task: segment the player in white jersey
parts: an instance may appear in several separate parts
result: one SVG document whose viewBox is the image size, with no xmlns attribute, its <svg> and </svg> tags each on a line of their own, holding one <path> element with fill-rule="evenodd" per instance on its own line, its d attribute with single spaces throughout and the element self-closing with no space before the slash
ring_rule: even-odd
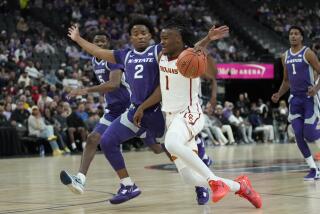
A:
<svg viewBox="0 0 320 214">
<path fill-rule="evenodd" d="M 192 47 L 193 41 L 192 37 L 193 33 L 189 32 L 187 27 L 181 23 L 181 20 L 172 20 L 161 32 L 160 38 L 163 49 L 159 59 L 160 77 L 160 82 L 162 97 L 162 108 L 165 113 L 167 130 L 165 138 L 165 145 L 167 149 L 172 155 L 177 168 L 184 181 L 189 184 L 206 187 L 210 187 L 212 191 L 212 198 L 213 202 L 217 202 L 221 199 L 231 190 L 250 201 L 257 209 L 263 205 L 259 194 L 254 191 L 249 180 L 246 176 L 240 176 L 234 181 L 218 177 L 204 164 L 194 151 L 197 149 L 194 138 L 201 130 L 204 124 L 204 118 L 198 98 L 200 78 L 189 79 L 181 75 L 177 68 L 176 64 L 177 58 L 182 51 L 188 47 Z M 228 26 L 224 26 L 217 29 L 213 28 L 209 31 L 208 36 L 197 45 L 204 47 L 212 41 L 225 37 L 229 31 Z M 213 61 L 211 57 L 208 58 L 208 71 L 213 65 Z"/>
</svg>

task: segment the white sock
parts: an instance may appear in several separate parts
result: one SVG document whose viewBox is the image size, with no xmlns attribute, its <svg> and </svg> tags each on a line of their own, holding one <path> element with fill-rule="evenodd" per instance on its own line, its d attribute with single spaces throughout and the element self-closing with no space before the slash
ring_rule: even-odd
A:
<svg viewBox="0 0 320 214">
<path fill-rule="evenodd" d="M 182 178 L 186 184 L 188 184 L 194 186 L 199 186 L 208 188 L 209 186 L 208 182 L 201 176 L 199 174 L 187 167 L 183 167 L 185 168 L 179 170 L 179 173 Z"/>
<path fill-rule="evenodd" d="M 81 180 L 82 184 L 85 184 L 86 178 L 87 177 L 83 174 L 79 172 L 78 172 L 76 176 Z"/>
<path fill-rule="evenodd" d="M 221 178 L 217 176 L 216 176 L 218 180 L 220 180 L 224 182 L 225 184 L 229 186 L 231 191 L 236 192 L 240 190 L 240 185 L 239 183 L 229 179 Z"/>
<path fill-rule="evenodd" d="M 209 188 L 207 187 L 211 188 L 210 187 L 207 181 L 197 173 L 191 169 L 187 167 L 184 168 L 179 170 L 179 172 L 182 178 L 186 184 L 189 184 L 195 186 L 199 186 Z M 224 182 L 231 190 L 231 191 L 236 192 L 240 190 L 240 184 L 237 182 L 233 181 L 229 179 L 222 178 L 217 176 L 215 176 L 215 180 L 220 180 Z"/>
<path fill-rule="evenodd" d="M 307 163 L 310 168 L 314 168 L 317 169 L 317 167 L 312 156 L 312 154 L 310 157 L 306 158 L 305 159 Z"/>
<path fill-rule="evenodd" d="M 120 183 L 124 185 L 125 186 L 130 186 L 134 185 L 134 183 L 131 179 L 130 177 L 125 177 L 127 178 L 120 179 Z"/>
<path fill-rule="evenodd" d="M 85 140 L 83 143 L 82 141 L 82 149 L 84 149 L 86 145 L 86 144 Z"/>
<path fill-rule="evenodd" d="M 207 159 L 208 159 L 208 157 L 206 153 L 205 153 L 203 157 L 202 156 L 202 160 Z"/>
<path fill-rule="evenodd" d="M 74 142 L 72 143 L 71 144 L 72 149 L 76 149 L 77 147 L 75 143 Z"/>
</svg>

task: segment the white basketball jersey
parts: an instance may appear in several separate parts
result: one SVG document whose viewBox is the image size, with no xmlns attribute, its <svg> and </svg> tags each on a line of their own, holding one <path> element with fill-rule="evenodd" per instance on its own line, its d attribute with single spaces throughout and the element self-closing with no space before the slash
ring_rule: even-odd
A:
<svg viewBox="0 0 320 214">
<path fill-rule="evenodd" d="M 185 110 L 188 106 L 192 106 L 193 104 L 197 104 L 199 101 L 198 95 L 199 95 L 200 82 L 200 78 L 196 78 L 192 79 L 182 76 L 178 70 L 176 65 L 177 59 L 172 60 L 168 60 L 167 56 L 162 55 L 159 61 L 160 79 L 160 84 L 162 96 L 162 110 L 165 112 L 177 112 Z"/>
</svg>

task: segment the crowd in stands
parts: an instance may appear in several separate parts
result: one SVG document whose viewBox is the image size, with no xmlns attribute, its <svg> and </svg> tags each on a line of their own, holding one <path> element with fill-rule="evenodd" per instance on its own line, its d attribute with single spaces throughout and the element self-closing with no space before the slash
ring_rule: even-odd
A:
<svg viewBox="0 0 320 214">
<path fill-rule="evenodd" d="M 206 118 L 205 127 L 202 133 L 202 136 L 207 138 L 209 143 L 212 142 L 212 144 L 217 145 L 247 144 L 259 142 L 267 143 L 278 142 L 288 142 L 287 130 L 288 126 L 287 120 L 288 114 L 288 109 L 284 100 L 280 101 L 279 108 L 272 108 L 270 102 L 264 103 L 262 99 L 259 99 L 258 102 L 250 102 L 249 98 L 247 93 L 239 93 L 239 99 L 234 103 L 225 100 L 223 107 L 220 103 L 213 108 L 209 104 L 204 108 L 205 118 Z"/>
<path fill-rule="evenodd" d="M 84 86 L 89 86 L 97 83 L 92 72 L 90 56 L 65 37 L 67 27 L 76 23 L 80 24 L 80 32 L 86 36 L 97 30 L 109 32 L 112 40 L 112 49 L 130 47 L 128 28 L 129 22 L 136 14 L 143 14 L 149 18 L 155 26 L 155 31 L 157 35 L 169 14 L 180 14 L 193 24 L 189 27 L 199 37 L 204 36 L 210 26 L 223 23 L 220 19 L 212 15 L 205 1 L 177 0 L 156 1 L 152 0 L 145 1 L 135 0 L 104 1 L 86 0 L 55 0 L 51 1 L 36 0 L 29 1 L 9 13 L 6 7 L 7 0 L 0 4 L 1 17 L 6 19 L 6 22 L 0 20 L 0 25 L 6 28 L 0 28 L 0 126 L 10 126 L 15 127 L 19 136 L 30 135 L 45 139 L 50 145 L 54 155 L 80 150 L 86 143 L 86 137 L 103 114 L 105 104 L 102 94 L 94 94 L 67 100 L 67 95 L 71 89 Z M 272 109 L 269 102 L 265 103 L 260 99 L 257 103 L 249 101 L 249 95 L 245 93 L 239 95 L 239 100 L 218 105 L 214 108 L 204 107 L 207 119 L 206 126 L 202 134 L 215 145 L 223 145 L 239 143 L 270 142 L 287 141 L 287 120 L 288 110 L 284 101 L 280 103 L 279 109 Z M 212 45 L 208 50 L 218 62 L 243 62 L 254 60 L 251 49 L 237 37 L 235 33 L 231 32 L 231 36 Z M 292 13 L 290 8 L 271 7 L 266 4 L 262 4 L 258 11 L 262 22 L 267 22 L 270 26 L 274 26 L 277 32 L 284 33 L 291 22 L 286 22 L 281 14 Z M 298 12 L 301 24 L 314 41 L 320 41 L 316 36 L 320 31 L 319 20 L 309 18 L 313 15 L 320 16 L 319 9 L 306 13 Z M 52 27 L 31 13 L 31 9 L 52 16 Z M 320 55 L 320 43 L 314 43 L 313 49 Z M 159 42 L 156 35 L 153 42 Z M 305 19 L 313 21 L 301 21 Z"/>
<path fill-rule="evenodd" d="M 268 26 L 278 33 L 283 37 L 287 37 L 290 26 L 295 25 L 300 26 L 304 30 L 305 36 L 305 40 L 309 43 L 311 47 L 316 53 L 319 58 L 320 56 L 320 6 L 319 2 L 315 2 L 311 5 L 307 2 L 300 1 L 298 2 L 293 2 L 288 5 L 288 2 L 281 3 L 281 1 L 276 2 L 268 1 L 264 1 L 261 5 L 257 10 L 256 16 L 260 22 Z"/>
</svg>

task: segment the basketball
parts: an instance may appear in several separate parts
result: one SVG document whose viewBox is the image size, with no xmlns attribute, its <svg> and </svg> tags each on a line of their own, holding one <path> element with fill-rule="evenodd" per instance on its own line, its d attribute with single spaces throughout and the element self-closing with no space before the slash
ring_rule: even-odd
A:
<svg viewBox="0 0 320 214">
<path fill-rule="evenodd" d="M 206 71 L 207 67 L 207 56 L 204 52 L 200 50 L 195 52 L 193 48 L 189 48 L 180 53 L 180 54 L 177 61 L 177 67 L 179 71 L 184 77 L 189 78 L 195 78 L 200 76 Z"/>
</svg>

